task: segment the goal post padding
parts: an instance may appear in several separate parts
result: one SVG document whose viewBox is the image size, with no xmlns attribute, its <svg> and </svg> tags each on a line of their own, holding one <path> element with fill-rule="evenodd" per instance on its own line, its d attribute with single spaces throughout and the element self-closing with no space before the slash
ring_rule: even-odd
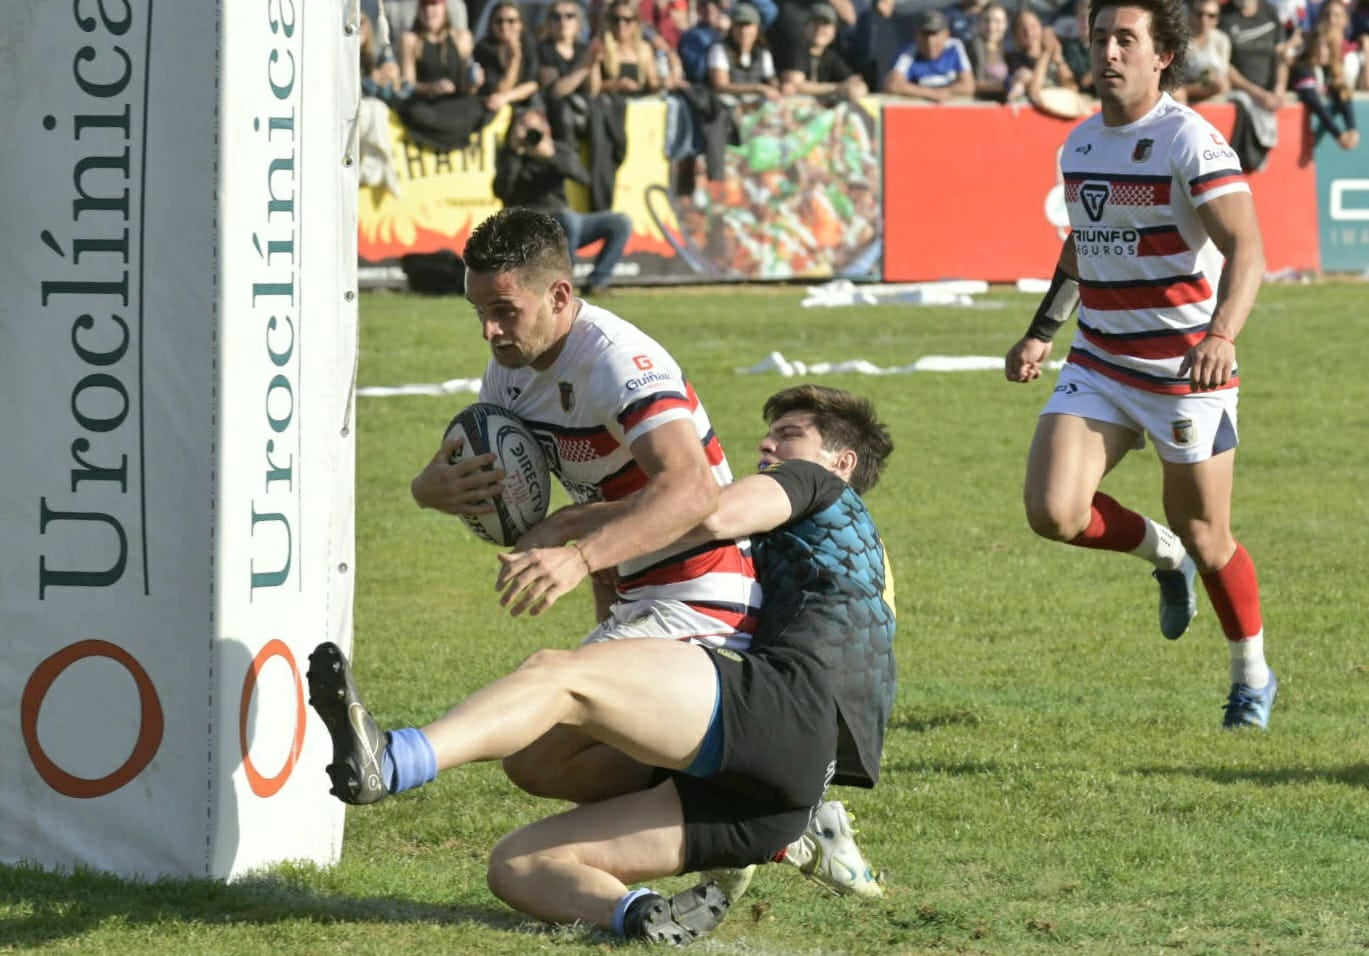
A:
<svg viewBox="0 0 1369 956">
<path fill-rule="evenodd" d="M 7 102 L 6 147 L 0 151 L 0 289 L 0 712 L 0 861 L 66 869 L 89 867 L 130 876 L 234 877 L 285 859 L 334 863 L 341 850 L 343 809 L 327 792 L 328 735 L 307 705 L 306 656 L 323 639 L 351 646 L 353 575 L 356 176 L 351 154 L 358 87 L 355 4 L 341 0 L 187 3 L 176 0 L 76 0 L 19 5 L 8 19 L 0 75 Z"/>
</svg>

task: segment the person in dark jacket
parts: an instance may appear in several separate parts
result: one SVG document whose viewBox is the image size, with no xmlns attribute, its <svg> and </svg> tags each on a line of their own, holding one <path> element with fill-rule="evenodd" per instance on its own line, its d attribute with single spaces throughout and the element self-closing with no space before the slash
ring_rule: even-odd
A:
<svg viewBox="0 0 1369 956">
<path fill-rule="evenodd" d="M 614 267 L 621 258 L 632 231 L 631 221 L 625 214 L 612 211 L 581 212 L 571 209 L 565 190 L 566 179 L 588 186 L 591 176 L 571 145 L 553 138 L 547 116 L 536 108 L 520 112 L 511 123 L 505 141 L 497 151 L 493 193 L 506 206 L 520 206 L 551 215 L 564 229 L 573 258 L 578 249 L 603 240 L 591 271 L 581 287 L 581 294 L 588 297 L 600 294 L 610 285 Z"/>
</svg>

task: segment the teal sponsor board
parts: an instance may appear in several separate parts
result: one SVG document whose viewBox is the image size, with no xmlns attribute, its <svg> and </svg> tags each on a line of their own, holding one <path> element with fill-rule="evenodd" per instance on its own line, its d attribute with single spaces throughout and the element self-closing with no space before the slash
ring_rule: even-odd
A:
<svg viewBox="0 0 1369 956">
<path fill-rule="evenodd" d="M 1357 128 L 1361 131 L 1361 141 L 1353 151 L 1343 150 L 1331 136 L 1323 136 L 1315 149 L 1320 241 L 1320 264 L 1323 272 L 1369 272 L 1369 98 L 1360 95 L 1353 104 Z"/>
</svg>

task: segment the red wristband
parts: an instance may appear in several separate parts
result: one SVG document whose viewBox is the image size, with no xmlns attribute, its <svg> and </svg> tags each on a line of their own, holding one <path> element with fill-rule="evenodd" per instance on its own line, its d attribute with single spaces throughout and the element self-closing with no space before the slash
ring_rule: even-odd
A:
<svg viewBox="0 0 1369 956">
<path fill-rule="evenodd" d="M 1206 337 L 1213 338 L 1217 338 L 1226 341 L 1234 346 L 1236 344 L 1234 338 L 1220 333 L 1210 331 L 1206 333 Z"/>
</svg>

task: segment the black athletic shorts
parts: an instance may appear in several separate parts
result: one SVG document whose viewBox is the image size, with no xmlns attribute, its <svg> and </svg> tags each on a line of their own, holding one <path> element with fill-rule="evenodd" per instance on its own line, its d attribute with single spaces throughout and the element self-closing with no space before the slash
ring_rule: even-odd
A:
<svg viewBox="0 0 1369 956">
<path fill-rule="evenodd" d="M 803 832 L 832 775 L 837 744 L 837 713 L 834 698 L 823 675 L 805 658 L 789 656 L 777 648 L 743 654 L 728 649 L 706 648 L 718 672 L 720 693 L 719 717 L 723 722 L 722 758 L 718 772 L 707 779 L 671 772 L 682 802 L 685 831 L 686 871 L 766 862 Z"/>
</svg>

